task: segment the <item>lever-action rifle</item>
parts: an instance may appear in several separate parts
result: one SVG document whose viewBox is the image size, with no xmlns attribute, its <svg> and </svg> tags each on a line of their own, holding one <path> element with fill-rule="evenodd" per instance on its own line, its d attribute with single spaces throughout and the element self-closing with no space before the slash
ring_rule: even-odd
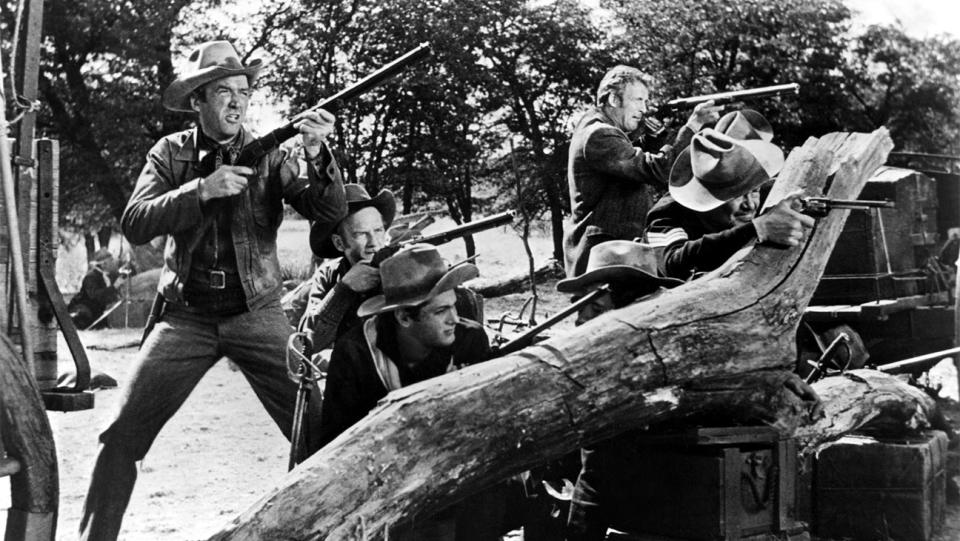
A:
<svg viewBox="0 0 960 541">
<path fill-rule="evenodd" d="M 815 218 L 821 218 L 826 217 L 830 210 L 839 209 L 844 209 L 865 210 L 873 208 L 895 208 L 895 202 L 887 200 L 851 200 L 835 199 L 816 197 L 809 197 L 799 199 L 800 207 L 799 212 Z"/>
<path fill-rule="evenodd" d="M 653 137 L 663 134 L 666 128 L 664 124 L 658 117 L 681 109 L 692 108 L 701 103 L 713 100 L 716 105 L 723 105 L 745 101 L 764 99 L 774 97 L 799 94 L 799 83 L 794 83 L 784 84 L 736 91 L 732 91 L 674 99 L 667 102 L 658 108 L 655 116 L 645 116 L 644 121 L 644 129 L 646 134 Z"/>
<path fill-rule="evenodd" d="M 372 258 L 370 265 L 378 268 L 382 261 L 390 257 L 406 245 L 424 243 L 434 245 L 442 245 L 455 239 L 511 223 L 514 216 L 513 211 L 507 211 L 478 220 L 470 222 L 430 235 L 408 239 L 381 248 Z"/>
<path fill-rule="evenodd" d="M 542 323 L 528 330 L 518 337 L 498 347 L 493 348 L 493 356 L 497 357 L 518 351 L 533 344 L 535 339 L 539 334 L 580 309 L 602 295 L 610 291 L 609 285 L 604 285 L 581 298 Z"/>
<path fill-rule="evenodd" d="M 314 111 L 321 109 L 331 112 L 336 112 L 345 104 L 388 81 L 410 66 L 429 56 L 431 52 L 429 44 L 423 43 L 339 92 L 321 101 L 306 111 Z M 255 168 L 262 158 L 286 141 L 300 133 L 294 125 L 294 121 L 290 121 L 280 127 L 244 146 L 239 153 L 234 165 Z M 214 206 L 207 215 L 189 245 L 190 252 L 195 249 L 229 198 L 212 201 Z M 202 159 L 196 169 L 199 177 L 204 177 L 213 173 L 216 168 L 216 153 L 210 152 Z"/>
<path fill-rule="evenodd" d="M 669 101 L 661 108 L 670 111 L 685 108 L 691 108 L 708 101 L 714 101 L 715 105 L 722 105 L 744 101 L 763 99 L 774 97 L 799 94 L 799 83 L 794 83 L 785 84 L 742 90 L 717 93 L 676 99 Z"/>
</svg>

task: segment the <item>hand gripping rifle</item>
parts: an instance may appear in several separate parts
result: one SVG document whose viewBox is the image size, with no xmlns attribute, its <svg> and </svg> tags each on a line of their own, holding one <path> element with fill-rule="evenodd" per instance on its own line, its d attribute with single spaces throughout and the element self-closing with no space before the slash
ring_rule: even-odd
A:
<svg viewBox="0 0 960 541">
<path fill-rule="evenodd" d="M 434 234 L 406 239 L 381 248 L 372 258 L 370 262 L 371 266 L 378 267 L 382 261 L 390 257 L 402 248 L 410 244 L 417 244 L 424 243 L 438 246 L 462 237 L 511 223 L 514 217 L 513 211 L 507 211 L 481 219 L 469 222 Z"/>
<path fill-rule="evenodd" d="M 335 112 L 347 103 L 390 80 L 407 68 L 430 55 L 431 51 L 429 44 L 423 43 L 339 92 L 321 101 L 306 111 L 314 111 L 320 109 Z M 299 130 L 294 125 L 294 121 L 290 121 L 280 127 L 244 146 L 239 153 L 234 165 L 255 168 L 262 158 L 289 139 L 299 134 Z M 215 219 L 225 206 L 227 198 L 211 202 L 214 206 L 210 210 L 188 246 L 191 252 L 195 249 Z M 216 168 L 216 154 L 211 152 L 207 154 L 197 167 L 198 177 L 204 177 L 213 173 Z"/>
<path fill-rule="evenodd" d="M 536 337 L 542 332 L 574 313 L 579 311 L 582 307 L 592 302 L 597 298 L 610 291 L 609 285 L 605 285 L 584 296 L 540 324 L 528 330 L 521 335 L 499 346 L 494 346 L 491 357 L 493 358 L 516 352 L 535 343 Z"/>
<path fill-rule="evenodd" d="M 666 126 L 656 117 L 682 109 L 691 108 L 708 101 L 713 100 L 716 105 L 726 105 L 746 101 L 765 99 L 775 97 L 799 94 L 799 83 L 794 83 L 784 84 L 750 89 L 679 98 L 669 101 L 657 109 L 657 115 L 645 117 L 644 122 L 644 128 L 647 134 L 655 137 L 663 133 Z"/>
</svg>

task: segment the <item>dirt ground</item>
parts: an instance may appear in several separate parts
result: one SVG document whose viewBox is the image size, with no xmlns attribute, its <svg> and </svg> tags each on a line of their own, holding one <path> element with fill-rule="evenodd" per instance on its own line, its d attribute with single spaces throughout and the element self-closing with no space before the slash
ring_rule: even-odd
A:
<svg viewBox="0 0 960 541">
<path fill-rule="evenodd" d="M 220 362 L 212 368 L 180 411 L 163 430 L 139 469 L 139 478 L 125 517 L 121 540 L 166 541 L 207 538 L 260 497 L 286 472 L 288 444 L 264 411 L 240 373 L 231 370 L 227 362 Z M 75 539 L 82 505 L 97 446 L 97 435 L 111 417 L 121 392 L 116 389 L 96 392 L 96 407 L 88 412 L 49 413 L 59 457 L 61 492 L 57 539 Z M 129 375 L 140 333 L 139 328 L 81 332 L 92 366 L 114 376 L 123 387 Z M 480 266 L 487 275 L 514 271 L 526 263 L 517 238 L 506 241 L 507 231 L 479 241 L 481 255 Z M 526 296 L 513 295 L 486 302 L 486 317 L 497 317 L 506 312 L 517 313 Z M 935 541 L 960 541 L 960 505 L 949 506 L 947 523 Z M 551 283 L 540 290 L 546 294 L 539 311 L 553 313 L 568 302 L 564 297 L 551 293 Z M 0 479 L 0 510 L 9 506 L 9 490 L 5 479 Z M 544 242 L 537 242 L 538 261 L 545 259 Z M 960 425 L 960 407 L 951 412 L 955 426 Z M 61 370 L 69 369 L 69 355 L 63 353 Z M 952 374 L 943 377 L 948 384 L 957 380 Z M 0 528 L 4 528 L 5 514 L 0 512 Z M 498 247 L 484 254 L 483 246 Z M 61 338 L 60 352 L 68 351 Z M 522 539 L 515 532 L 509 539 Z M 560 328 L 572 325 L 568 320 Z M 447 254 L 454 261 L 458 256 Z"/>
</svg>

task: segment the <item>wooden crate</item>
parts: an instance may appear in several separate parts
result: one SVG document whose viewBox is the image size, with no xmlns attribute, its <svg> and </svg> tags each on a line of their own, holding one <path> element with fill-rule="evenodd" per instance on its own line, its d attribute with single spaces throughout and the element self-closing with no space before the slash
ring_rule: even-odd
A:
<svg viewBox="0 0 960 541">
<path fill-rule="evenodd" d="M 816 458 L 814 489 L 815 531 L 819 536 L 832 538 L 879 539 L 896 539 L 900 541 L 928 541 L 943 523 L 945 515 L 945 471 L 948 441 L 945 432 L 929 431 L 913 437 L 892 441 L 880 441 L 869 437 L 855 436 L 843 438 L 823 449 Z"/>
<path fill-rule="evenodd" d="M 641 451 L 635 482 L 628 484 L 633 488 L 627 498 L 621 496 L 614 528 L 625 531 L 641 539 L 651 535 L 672 538 L 699 540 L 738 540 L 774 535 L 784 539 L 807 538 L 805 525 L 795 520 L 796 445 L 793 439 L 782 439 L 776 431 L 767 427 L 724 427 L 695 429 L 677 433 L 654 435 L 638 439 Z"/>
</svg>

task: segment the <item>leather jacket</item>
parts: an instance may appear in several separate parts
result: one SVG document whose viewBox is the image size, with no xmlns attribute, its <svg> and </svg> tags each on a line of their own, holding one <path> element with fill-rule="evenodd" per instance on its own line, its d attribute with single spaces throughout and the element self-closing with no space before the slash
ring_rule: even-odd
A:
<svg viewBox="0 0 960 541">
<path fill-rule="evenodd" d="M 232 214 L 230 222 L 237 266 L 248 308 L 255 310 L 278 298 L 282 288 L 276 241 L 285 201 L 306 218 L 317 221 L 338 222 L 346 216 L 347 208 L 340 170 L 326 147 L 313 163 L 308 163 L 305 174 L 301 174 L 302 161 L 296 158 L 303 155 L 291 146 L 283 146 L 263 157 L 246 190 L 230 199 Z M 165 136 L 152 147 L 121 219 L 121 229 L 132 245 L 145 244 L 157 236 L 166 235 L 164 263 L 158 286 L 159 293 L 169 302 L 186 305 L 182 290 L 189 274 L 192 254 L 187 248 L 209 209 L 208 204 L 201 204 L 198 191 L 199 177 L 196 170 L 202 157 L 197 144 L 197 128 Z M 244 145 L 256 138 L 244 127 L 243 132 Z"/>
</svg>

